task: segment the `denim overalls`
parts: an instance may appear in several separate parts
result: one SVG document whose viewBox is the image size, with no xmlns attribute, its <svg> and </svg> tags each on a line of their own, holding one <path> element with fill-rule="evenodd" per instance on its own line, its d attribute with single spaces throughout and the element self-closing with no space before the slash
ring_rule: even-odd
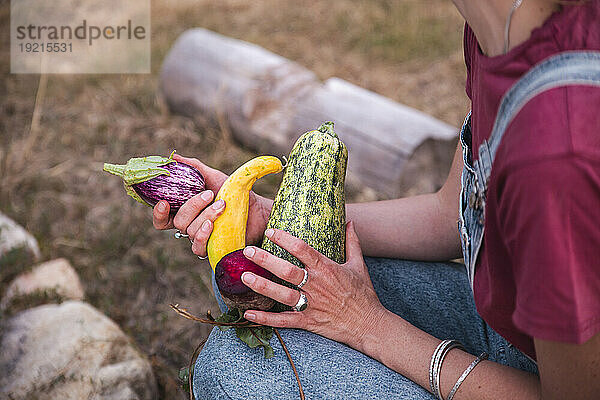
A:
<svg viewBox="0 0 600 400">
<path fill-rule="evenodd" d="M 478 254 L 483 241 L 485 221 L 485 207 L 488 184 L 494 159 L 503 135 L 508 125 L 528 101 L 543 92 L 553 88 L 570 85 L 585 85 L 600 86 L 600 52 L 586 51 L 561 53 L 546 60 L 537 65 L 528 72 L 504 95 L 500 104 L 490 137 L 480 145 L 477 154 L 479 158 L 473 161 L 471 146 L 471 112 L 467 115 L 460 133 L 460 140 L 463 151 L 463 169 L 461 179 L 462 186 L 460 194 L 458 227 L 461 240 L 464 262 L 472 289 Z"/>
</svg>

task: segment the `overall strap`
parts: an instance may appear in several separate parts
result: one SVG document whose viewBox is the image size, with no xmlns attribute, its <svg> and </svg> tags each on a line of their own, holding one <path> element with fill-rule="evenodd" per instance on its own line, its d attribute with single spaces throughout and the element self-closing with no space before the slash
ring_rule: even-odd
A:
<svg viewBox="0 0 600 400">
<path fill-rule="evenodd" d="M 600 87 L 600 51 L 575 51 L 573 52 L 564 52 L 549 58 L 535 66 L 522 77 L 502 98 L 489 139 L 484 141 L 479 147 L 478 160 L 474 163 L 475 170 L 478 177 L 476 181 L 478 192 L 485 193 L 491 172 L 491 167 L 501 140 L 507 127 L 520 110 L 533 98 L 541 93 L 554 88 L 572 85 L 587 85 Z"/>
</svg>

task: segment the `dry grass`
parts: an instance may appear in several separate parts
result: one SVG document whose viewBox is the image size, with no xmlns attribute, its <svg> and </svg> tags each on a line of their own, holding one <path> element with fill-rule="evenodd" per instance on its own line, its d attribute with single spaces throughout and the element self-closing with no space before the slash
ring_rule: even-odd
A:
<svg viewBox="0 0 600 400">
<path fill-rule="evenodd" d="M 184 29 L 200 26 L 256 43 L 296 61 L 316 72 L 322 79 L 335 75 L 427 112 L 457 126 L 466 110 L 463 88 L 460 18 L 447 0 L 375 1 L 341 0 L 336 2 L 277 0 L 250 1 L 234 0 L 191 1 L 157 0 L 152 3 L 152 75 L 88 75 L 66 76 L 9 75 L 9 2 L 0 1 L 2 28 L 0 106 L 0 210 L 25 226 L 39 240 L 44 259 L 64 257 L 71 261 L 85 285 L 88 301 L 114 319 L 152 359 L 164 399 L 186 398 L 176 385 L 177 368 L 184 366 L 198 341 L 210 332 L 208 327 L 194 325 L 176 315 L 167 307 L 169 302 L 184 304 L 198 315 L 207 309 L 218 310 L 210 292 L 208 265 L 193 257 L 186 242 L 173 240 L 171 233 L 152 230 L 150 211 L 126 197 L 118 179 L 100 172 L 102 161 L 121 162 L 136 154 L 168 154 L 174 147 L 183 155 L 193 155 L 228 172 L 254 155 L 224 141 L 221 131 L 168 113 L 157 98 L 157 71 L 170 45 Z M 273 196 L 278 179 L 270 178 L 258 184 L 258 192 Z M 4 289 L 9 276 L 1 274 L 0 289 Z M 360 193 L 351 193 L 349 198 L 360 198 Z"/>
</svg>

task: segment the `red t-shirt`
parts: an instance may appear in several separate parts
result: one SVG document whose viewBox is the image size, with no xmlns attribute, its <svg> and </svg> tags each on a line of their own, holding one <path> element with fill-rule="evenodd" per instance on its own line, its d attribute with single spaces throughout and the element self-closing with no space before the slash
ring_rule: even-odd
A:
<svg viewBox="0 0 600 400">
<path fill-rule="evenodd" d="M 497 152 L 490 179 L 486 209 L 485 234 L 474 278 L 474 292 L 477 309 L 489 325 L 523 352 L 535 358 L 533 338 L 582 344 L 600 331 L 600 87 L 571 86 L 547 91 L 529 102 L 508 127 Z M 584 5 L 568 6 L 555 13 L 523 43 L 506 54 L 494 57 L 483 56 L 471 27 L 466 26 L 464 37 L 465 59 L 467 67 L 467 93 L 472 101 L 473 149 L 477 149 L 482 141 L 489 136 L 502 95 L 531 67 L 554 54 L 570 50 L 600 50 L 600 0 L 593 0 Z"/>
</svg>

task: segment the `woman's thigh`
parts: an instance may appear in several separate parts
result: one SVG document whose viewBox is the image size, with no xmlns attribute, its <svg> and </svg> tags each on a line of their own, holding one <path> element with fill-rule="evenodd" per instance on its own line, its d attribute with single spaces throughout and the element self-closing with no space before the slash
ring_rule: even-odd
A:
<svg viewBox="0 0 600 400">
<path fill-rule="evenodd" d="M 460 341 L 469 353 L 477 355 L 485 351 L 491 360 L 502 364 L 537 374 L 537 367 L 529 358 L 509 343 L 486 323 L 477 312 L 464 265 L 456 263 L 432 263 L 380 258 L 365 258 L 374 287 L 381 302 L 388 309 L 422 330 L 440 339 L 454 339 Z"/>
<path fill-rule="evenodd" d="M 386 308 L 439 339 L 455 339 L 461 341 L 471 354 L 488 352 L 492 361 L 535 372 L 535 366 L 488 326 L 477 314 L 464 268 L 460 263 L 429 263 L 377 258 L 365 258 L 373 284 L 382 303 Z M 374 399 L 378 398 L 428 400 L 435 398 L 421 387 L 369 357 L 342 344 L 302 330 L 280 329 L 294 361 L 308 399 L 345 399 L 349 398 Z M 260 349 L 250 349 L 238 340 L 232 331 L 222 332 L 215 328 L 197 360 L 194 373 L 194 392 L 197 399 L 244 399 L 248 398 L 267 399 L 284 399 L 297 397 L 298 391 L 293 371 L 276 337 L 270 340 L 276 356 L 266 361 Z"/>
<path fill-rule="evenodd" d="M 281 329 L 280 331 L 297 369 L 307 399 L 327 400 L 356 399 L 374 400 L 387 399 L 433 400 L 435 398 L 421 387 L 369 357 L 342 344 L 306 331 L 291 329 Z M 251 349 L 237 339 L 232 331 L 223 332 L 214 328 L 205 347 L 200 354 L 195 366 L 194 377 L 194 393 L 197 399 L 297 399 L 299 395 L 297 383 L 289 362 L 276 336 L 271 341 L 275 355 L 272 359 L 265 359 L 261 349 Z"/>
<path fill-rule="evenodd" d="M 479 351 L 487 340 L 487 326 L 477 313 L 468 280 L 462 264 L 454 263 L 431 263 L 381 258 L 366 258 L 372 282 L 380 300 L 385 307 L 417 327 L 440 339 L 455 339 L 461 341 L 470 353 Z"/>
</svg>

